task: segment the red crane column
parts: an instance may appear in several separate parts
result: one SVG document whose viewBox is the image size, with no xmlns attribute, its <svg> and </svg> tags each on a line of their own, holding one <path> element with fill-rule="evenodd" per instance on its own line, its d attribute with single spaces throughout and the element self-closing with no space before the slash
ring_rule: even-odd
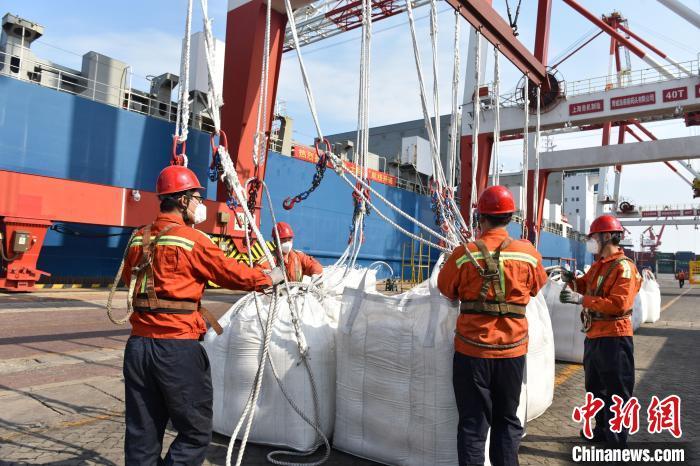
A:
<svg viewBox="0 0 700 466">
<path fill-rule="evenodd" d="M 230 1 L 227 17 L 226 44 L 223 87 L 222 128 L 226 133 L 229 145 L 229 150 L 241 182 L 256 175 L 259 179 L 264 179 L 267 149 L 260 154 L 261 160 L 259 171 L 255 174 L 255 167 L 252 155 L 258 115 L 258 101 L 260 97 L 261 77 L 266 18 L 266 4 L 264 0 L 252 0 L 245 3 Z M 268 135 L 271 128 L 282 54 L 286 23 L 286 15 L 273 9 L 271 17 L 270 50 L 268 76 L 268 94 L 266 114 L 266 121 L 262 122 L 262 127 Z M 218 183 L 217 200 L 226 201 L 228 194 L 222 183 Z M 255 214 L 259 225 L 259 214 L 260 197 L 262 193 L 258 193 Z"/>
<path fill-rule="evenodd" d="M 535 170 L 528 170 L 528 187 L 526 195 L 528 206 L 528 215 L 525 220 L 528 233 L 528 239 L 536 246 L 538 246 L 543 216 L 543 210 L 548 184 L 548 179 L 550 172 L 546 170 L 539 170 L 538 189 L 536 194 L 534 188 Z M 551 15 L 552 0 L 539 0 L 538 7 L 534 55 L 546 68 L 547 64 L 548 47 Z M 545 80 L 542 85 L 542 90 L 547 91 L 548 80 Z M 537 199 L 537 216 L 535 219 L 535 199 Z"/>
</svg>

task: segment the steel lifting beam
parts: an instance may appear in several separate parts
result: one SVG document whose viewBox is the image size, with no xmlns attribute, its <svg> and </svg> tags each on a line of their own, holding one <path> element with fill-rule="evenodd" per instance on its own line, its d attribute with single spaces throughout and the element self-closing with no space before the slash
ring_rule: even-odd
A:
<svg viewBox="0 0 700 466">
<path fill-rule="evenodd" d="M 546 81 L 546 66 L 532 54 L 521 42 L 517 40 L 510 26 L 493 8 L 486 0 L 446 0 L 450 5 L 491 43 L 498 47 L 501 53 L 509 60 L 524 74 L 528 75 L 531 81 L 537 86 Z"/>
</svg>

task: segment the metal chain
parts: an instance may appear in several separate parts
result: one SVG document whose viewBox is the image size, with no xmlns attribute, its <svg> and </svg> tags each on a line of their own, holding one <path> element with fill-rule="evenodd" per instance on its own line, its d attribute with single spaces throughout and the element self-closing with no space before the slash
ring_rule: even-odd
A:
<svg viewBox="0 0 700 466">
<path fill-rule="evenodd" d="M 328 165 L 329 157 L 328 153 L 330 150 L 330 144 L 327 139 L 323 142 L 326 144 L 328 151 L 319 151 L 318 142 L 316 144 L 316 152 L 318 160 L 315 166 L 315 170 L 310 187 L 306 190 L 293 197 L 287 197 L 283 202 L 283 209 L 290 210 L 297 204 L 307 199 L 320 185 L 323 180 Z"/>
<path fill-rule="evenodd" d="M 510 26 L 512 28 L 514 36 L 517 37 L 519 34 L 517 30 L 518 29 L 517 24 L 521 6 L 522 0 L 519 0 L 517 6 L 514 18 L 512 17 L 510 5 L 508 0 L 506 0 L 507 12 L 508 17 Z"/>
</svg>

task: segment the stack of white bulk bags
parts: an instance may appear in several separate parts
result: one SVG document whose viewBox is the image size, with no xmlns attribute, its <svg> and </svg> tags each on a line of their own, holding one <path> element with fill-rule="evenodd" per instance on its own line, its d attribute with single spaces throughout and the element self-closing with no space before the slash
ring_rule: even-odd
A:
<svg viewBox="0 0 700 466">
<path fill-rule="evenodd" d="M 225 332 L 219 336 L 210 330 L 203 343 L 209 355 L 214 393 L 213 420 L 214 431 L 227 435 L 232 434 L 248 399 L 258 366 L 264 339 L 264 327 L 272 298 L 268 295 L 257 294 L 259 306 L 252 293 L 239 300 L 219 321 Z M 336 356 L 335 347 L 335 332 L 323 307 L 314 293 L 293 290 L 292 294 L 297 306 L 304 344 L 309 350 L 309 362 L 316 385 L 322 429 L 327 436 L 331 435 L 334 421 Z M 265 370 L 262 388 L 250 437 L 250 442 L 289 447 L 301 451 L 307 451 L 316 448 L 316 432 L 299 417 L 283 394 L 269 366 Z M 269 353 L 278 374 L 291 398 L 309 419 L 314 419 L 315 415 L 311 383 L 304 364 L 300 364 L 300 355 L 292 320 L 292 315 L 286 292 L 281 292 L 278 302 L 278 318 L 273 330 Z"/>
<path fill-rule="evenodd" d="M 456 302 L 451 302 L 440 294 L 436 287 L 437 267 L 429 281 L 403 294 L 391 296 L 346 287 L 338 334 L 338 360 L 334 448 L 359 456 L 391 465 L 457 465 L 456 436 L 458 417 L 452 384 L 452 370 L 454 330 L 459 309 Z M 553 339 L 544 297 L 539 295 L 528 307 L 527 314 L 530 330 L 530 337 L 526 379 L 532 386 L 523 386 L 519 415 L 522 421 L 538 416 L 551 404 L 554 381 L 554 358 Z"/>
<path fill-rule="evenodd" d="M 580 320 L 581 306 L 572 304 L 565 304 L 560 302 L 559 295 L 565 285 L 558 274 L 551 274 L 542 292 L 549 310 L 553 332 L 555 355 L 557 360 L 570 362 L 583 363 L 583 358 L 585 334 L 581 330 L 582 325 Z"/>
<path fill-rule="evenodd" d="M 643 281 L 639 294 L 644 294 L 647 298 L 648 307 L 645 322 L 654 323 L 660 319 L 661 305 L 661 298 L 659 285 L 650 269 L 646 269 L 642 271 Z"/>
</svg>

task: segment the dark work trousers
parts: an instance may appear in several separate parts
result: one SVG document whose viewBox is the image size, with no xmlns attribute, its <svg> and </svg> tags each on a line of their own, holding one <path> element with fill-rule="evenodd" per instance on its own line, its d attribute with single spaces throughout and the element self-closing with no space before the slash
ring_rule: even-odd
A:
<svg viewBox="0 0 700 466">
<path fill-rule="evenodd" d="M 491 427 L 489 454 L 492 466 L 515 466 L 519 464 L 517 455 L 524 428 L 516 415 L 519 403 L 525 363 L 525 356 L 510 358 L 475 358 L 455 352 L 453 362 L 453 384 L 459 416 L 458 432 L 457 437 L 459 462 L 460 466 L 483 465 L 485 461 L 485 446 L 488 429 Z"/>
<path fill-rule="evenodd" d="M 684 279 L 679 279 L 679 287 L 682 288 L 683 288 L 684 284 L 685 279 L 684 281 Z"/>
<path fill-rule="evenodd" d="M 187 465 L 201 465 L 205 457 L 206 450 L 211 440 L 212 422 L 212 387 L 209 361 L 205 350 L 196 339 L 159 339 L 131 336 L 126 345 L 123 370 L 125 381 L 126 414 L 125 461 L 126 466 Z M 165 457 L 161 459 L 162 442 L 168 420 L 171 420 L 177 435 Z"/>
<path fill-rule="evenodd" d="M 595 438 L 605 441 L 611 447 L 626 447 L 628 431 L 624 429 L 619 433 L 610 432 L 609 420 L 614 416 L 610 408 L 613 404 L 612 395 L 619 395 L 625 402 L 632 396 L 635 380 L 633 345 L 633 336 L 624 337 L 603 337 L 590 339 L 586 337 L 584 345 L 584 357 L 585 387 L 587 392 L 591 392 L 596 397 L 604 401 L 605 405 L 595 416 L 596 424 L 594 431 Z"/>
</svg>

